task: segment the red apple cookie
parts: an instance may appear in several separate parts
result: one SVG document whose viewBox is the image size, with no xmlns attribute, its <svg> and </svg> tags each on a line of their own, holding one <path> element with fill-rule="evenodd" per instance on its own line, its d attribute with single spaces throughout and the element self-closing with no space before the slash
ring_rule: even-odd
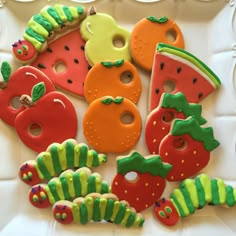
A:
<svg viewBox="0 0 236 236">
<path fill-rule="evenodd" d="M 189 103 L 199 103 L 203 99 L 213 92 L 219 87 L 221 83 L 219 79 L 215 73 L 205 64 L 193 55 L 188 52 L 176 47 L 171 46 L 163 43 L 159 43 L 157 47 L 155 55 L 152 73 L 150 86 L 149 101 L 149 110 L 152 110 L 158 106 L 162 93 L 175 93 L 180 92 L 184 93 Z"/>
<path fill-rule="evenodd" d="M 176 23 L 172 19 L 165 17 L 157 18 L 153 16 L 148 17 L 144 18 L 137 23 L 134 27 L 131 34 L 130 45 L 131 54 L 134 61 L 141 67 L 146 70 L 151 71 L 153 63 L 153 61 L 156 45 L 161 42 L 169 44 L 177 47 L 184 48 L 184 41 L 182 33 L 180 29 Z"/>
<path fill-rule="evenodd" d="M 0 83 L 0 101 L 1 105 L 0 114 L 0 118 L 5 122 L 11 126 L 15 126 L 15 119 L 17 115 L 25 109 L 25 107 L 18 104 L 17 103 L 18 98 L 23 94 L 30 95 L 33 86 L 41 82 L 44 82 L 46 89 L 47 93 L 55 90 L 55 89 L 50 79 L 43 73 L 34 67 L 28 66 L 21 67 L 15 71 L 16 72 L 11 73 L 11 68 L 8 62 L 4 61 L 1 66 L 1 72 L 3 79 Z"/>
<path fill-rule="evenodd" d="M 126 156 L 117 158 L 117 173 L 113 180 L 112 185 L 112 193 L 116 194 L 120 200 L 125 200 L 130 203 L 131 206 L 135 208 L 137 212 L 144 210 L 152 205 L 156 200 L 160 198 L 165 188 L 166 184 L 165 178 L 171 168 L 171 165 L 163 163 L 159 155 L 153 155 L 146 157 L 144 157 L 137 152 L 133 152 L 128 156 Z M 127 174 L 135 172 L 137 176 L 132 176 L 135 178 L 130 178 Z"/>
<path fill-rule="evenodd" d="M 174 120 L 170 131 L 160 143 L 159 153 L 163 161 L 168 163 L 172 165 L 172 168 L 166 177 L 168 181 L 177 181 L 185 179 L 192 176 L 196 174 L 205 167 L 208 163 L 210 159 L 210 152 L 216 148 L 220 145 L 218 141 L 214 138 L 213 133 L 212 127 L 206 127 L 202 128 L 194 117 L 190 117 L 189 119 L 183 120 L 178 119 Z"/>
<path fill-rule="evenodd" d="M 84 116 L 83 123 L 83 132 L 85 137 L 90 145 L 94 147 L 97 151 L 105 153 L 110 152 L 115 153 L 119 153 L 124 152 L 132 148 L 137 142 L 141 134 L 142 124 L 141 117 L 134 103 L 127 99 L 122 97 L 118 97 L 114 98 L 110 96 L 106 96 L 97 99 L 91 103 L 86 112 Z"/>
<path fill-rule="evenodd" d="M 130 100 L 134 103 L 137 103 L 141 94 L 141 83 L 139 75 L 137 69 L 130 62 L 123 60 L 118 60 L 120 61 L 108 62 L 109 61 L 103 62 L 99 62 L 94 65 L 89 72 L 87 76 L 84 84 L 85 96 L 86 100 L 90 103 L 94 100 L 100 97 L 107 96 L 114 96 L 112 97 L 120 96 L 124 97 Z"/>
<path fill-rule="evenodd" d="M 175 119 L 184 119 L 190 116 L 194 116 L 198 121 L 200 125 L 201 125 L 207 122 L 201 115 L 202 110 L 202 106 L 198 104 L 190 104 L 188 103 L 184 94 L 179 92 L 180 93 L 172 94 L 164 93 L 161 98 L 159 106 L 150 112 L 147 118 L 145 129 L 145 138 L 148 149 L 151 154 L 159 154 L 159 146 L 163 138 L 169 133 L 172 122 Z"/>
<path fill-rule="evenodd" d="M 32 92 L 32 98 L 28 95 L 22 95 L 20 98 L 21 103 L 27 107 L 27 108 L 18 115 L 15 120 L 15 127 L 18 135 L 25 145 L 37 152 L 41 152 L 45 150 L 51 143 L 56 142 L 62 142 L 69 138 L 75 138 L 77 131 L 77 116 L 73 105 L 69 99 L 63 94 L 58 92 L 51 92 L 45 95 L 44 96 L 45 88 L 44 83 L 39 83 L 33 87 Z"/>
</svg>

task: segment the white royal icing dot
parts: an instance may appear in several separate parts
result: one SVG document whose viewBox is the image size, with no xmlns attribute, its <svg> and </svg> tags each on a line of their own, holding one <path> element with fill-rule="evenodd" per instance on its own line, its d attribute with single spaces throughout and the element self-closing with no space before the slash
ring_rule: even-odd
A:
<svg viewBox="0 0 236 236">
<path fill-rule="evenodd" d="M 162 130 L 165 130 L 165 127 L 162 127 Z"/>
<path fill-rule="evenodd" d="M 156 139 L 153 139 L 153 143 L 156 143 Z"/>
<path fill-rule="evenodd" d="M 194 152 L 193 150 L 193 154 L 196 155 L 197 153 L 196 149 Z"/>
<path fill-rule="evenodd" d="M 153 126 L 155 126 L 157 122 L 155 121 L 153 121 Z"/>
<path fill-rule="evenodd" d="M 165 156 L 168 156 L 168 152 L 167 153 L 166 151 Z"/>
</svg>

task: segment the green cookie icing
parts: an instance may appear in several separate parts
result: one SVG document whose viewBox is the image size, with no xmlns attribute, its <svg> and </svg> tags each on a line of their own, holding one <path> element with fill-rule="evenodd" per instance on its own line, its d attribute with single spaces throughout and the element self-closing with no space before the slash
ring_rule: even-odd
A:
<svg viewBox="0 0 236 236">
<path fill-rule="evenodd" d="M 224 204 L 226 201 L 226 188 L 223 180 L 222 179 L 218 179 L 217 182 L 218 187 L 219 199 L 219 204 Z"/>
<path fill-rule="evenodd" d="M 44 82 L 41 82 L 33 86 L 31 93 L 32 101 L 34 103 L 38 100 L 44 95 L 45 91 L 46 91 Z"/>
<path fill-rule="evenodd" d="M 64 10 L 62 5 L 58 4 L 55 4 L 54 9 L 55 7 L 55 10 L 57 13 L 62 22 L 66 22 L 67 20 L 67 16 Z"/>
<path fill-rule="evenodd" d="M 115 225 L 116 224 L 120 224 L 123 219 L 125 215 L 126 210 L 126 206 L 123 202 L 121 205 L 120 203 L 120 206 L 116 216 L 114 220 Z"/>
<path fill-rule="evenodd" d="M 71 15 L 73 19 L 75 19 L 79 18 L 79 15 L 77 9 L 74 7 L 69 6 L 69 10 Z"/>
<path fill-rule="evenodd" d="M 50 22 L 42 16 L 38 14 L 35 14 L 33 17 L 33 19 L 36 23 L 40 25 L 50 33 L 53 29 L 53 28 Z"/>
<path fill-rule="evenodd" d="M 41 51 L 40 50 L 42 46 L 42 43 L 40 42 L 36 39 L 25 32 L 23 35 L 24 39 L 28 41 L 33 45 L 34 45 L 34 46 L 37 51 Z"/>
<path fill-rule="evenodd" d="M 83 203 L 82 203 L 79 208 L 80 212 L 80 222 L 81 224 L 85 224 L 88 223 L 88 213 L 86 205 Z"/>
<path fill-rule="evenodd" d="M 61 173 L 63 169 L 62 170 L 60 160 L 58 152 L 57 147 L 56 145 L 52 145 L 50 148 L 50 151 L 49 152 L 51 155 L 53 163 L 53 168 L 54 166 L 55 171 L 57 174 Z"/>
<path fill-rule="evenodd" d="M 213 150 L 221 144 L 214 138 L 213 131 L 212 127 L 210 127 L 202 128 L 198 122 L 194 117 L 190 118 L 185 120 L 177 120 L 177 119 L 173 121 L 173 126 L 171 132 L 172 136 L 180 136 L 185 134 L 189 134 L 193 139 L 202 143 L 207 151 L 211 151 Z"/>
<path fill-rule="evenodd" d="M 149 173 L 154 176 L 162 176 L 164 179 L 172 167 L 172 165 L 167 164 L 163 164 L 163 163 L 159 155 L 153 156 L 149 158 L 145 158 L 140 154 L 137 152 L 132 152 L 131 155 L 121 158 L 117 160 L 117 172 L 120 174 L 124 175 L 131 171 L 136 171 L 142 173 Z"/>
<path fill-rule="evenodd" d="M 95 222 L 97 222 L 101 220 L 100 210 L 99 206 L 100 204 L 100 200 L 101 199 L 97 198 L 94 200 L 93 211 L 93 215 L 92 220 Z"/>
<path fill-rule="evenodd" d="M 73 176 L 74 187 L 75 189 L 75 194 L 76 196 L 80 196 L 82 195 L 81 191 L 82 191 L 81 185 L 80 174 L 77 172 L 75 172 Z"/>
<path fill-rule="evenodd" d="M 218 205 L 220 204 L 220 200 L 219 196 L 218 187 L 217 181 L 216 179 L 212 179 L 211 182 L 212 199 L 212 204 L 214 205 Z"/>
<path fill-rule="evenodd" d="M 36 40 L 38 42 L 42 44 L 46 41 L 44 37 L 37 33 L 32 29 L 28 27 L 27 29 L 26 27 L 25 33 Z"/>
<path fill-rule="evenodd" d="M 131 213 L 131 209 L 128 208 L 127 207 L 123 218 L 120 224 L 124 226 L 125 226 L 129 217 Z"/>
<path fill-rule="evenodd" d="M 198 196 L 196 187 L 194 181 L 190 179 L 186 179 L 183 183 L 186 189 L 186 192 L 187 190 L 189 194 L 190 192 L 190 196 L 193 206 L 196 208 L 200 207 L 199 206 Z"/>
<path fill-rule="evenodd" d="M 11 68 L 10 64 L 6 61 L 3 61 L 1 65 L 1 74 L 3 78 L 4 82 L 8 83 L 8 82 L 10 78 L 11 72 Z"/>
<path fill-rule="evenodd" d="M 48 13 L 47 8 L 46 6 L 45 8 L 44 8 L 40 11 L 40 15 L 44 17 L 49 23 L 50 21 L 50 23 L 54 29 L 57 29 L 59 26 L 56 20 Z"/>
<path fill-rule="evenodd" d="M 100 218 L 103 219 L 104 219 L 106 211 L 107 203 L 107 199 L 106 198 L 102 198 L 101 196 L 99 205 L 100 213 Z"/>
<path fill-rule="evenodd" d="M 208 203 L 212 201 L 212 195 L 211 186 L 211 182 L 210 178 L 206 175 L 205 174 L 201 174 L 200 176 L 200 180 L 202 185 L 204 189 L 204 192 L 206 203 Z"/>
<path fill-rule="evenodd" d="M 56 22 L 60 25 L 64 24 L 63 23 L 63 22 L 60 17 L 58 13 L 57 12 L 54 7 L 49 7 L 47 10 L 48 14 L 55 19 Z"/>
<path fill-rule="evenodd" d="M 113 212 L 111 217 L 111 221 L 114 222 L 116 216 L 119 210 L 120 206 L 121 203 L 119 201 L 115 201 L 114 203 Z"/>
<path fill-rule="evenodd" d="M 31 18 L 29 22 L 28 23 L 28 27 L 30 28 L 36 33 L 40 35 L 45 38 L 48 37 L 49 33 L 48 30 L 47 30 L 40 24 L 35 21 L 34 18 Z"/>
<path fill-rule="evenodd" d="M 91 193 L 96 192 L 96 177 L 92 175 L 90 177 L 89 175 L 88 182 L 88 193 Z"/>
<path fill-rule="evenodd" d="M 190 194 L 186 188 L 184 183 L 183 181 L 180 185 L 180 190 L 184 198 L 186 204 L 191 215 L 192 214 L 195 212 L 195 208 L 192 202 L 192 200 Z"/>
<path fill-rule="evenodd" d="M 112 199 L 108 199 L 107 201 L 107 205 L 104 217 L 104 220 L 109 221 L 111 217 L 113 212 L 114 204 L 115 201 Z"/>
<path fill-rule="evenodd" d="M 65 147 L 65 153 L 67 165 L 70 168 L 74 168 L 74 144 L 71 142 L 66 142 Z"/>
<path fill-rule="evenodd" d="M 53 181 L 49 181 L 48 186 L 51 193 L 54 199 L 54 202 L 56 202 L 62 199 L 64 200 L 64 196 L 61 184 L 59 183 L 61 182 Z"/>
<path fill-rule="evenodd" d="M 176 94 L 166 93 L 164 93 L 161 105 L 161 107 L 166 108 L 173 108 L 177 110 L 179 112 L 183 112 L 186 117 L 190 116 L 194 116 L 197 121 L 198 121 L 200 125 L 204 124 L 207 122 L 201 115 L 202 110 L 202 106 L 198 104 L 189 104 L 184 94 L 180 92 Z"/>
<path fill-rule="evenodd" d="M 54 169 L 49 167 L 52 167 L 49 165 L 52 165 L 50 160 L 49 159 L 49 158 L 44 157 L 47 155 L 43 154 L 43 156 L 41 153 L 41 155 L 37 157 L 37 164 L 39 169 L 42 174 L 43 172 L 43 178 L 47 179 L 45 180 L 50 180 L 52 176 L 53 176 L 52 171 L 48 170 L 50 169 Z"/>
<path fill-rule="evenodd" d="M 234 191 L 233 187 L 231 186 L 226 186 L 226 204 L 231 207 L 235 205 L 235 200 L 233 191 Z"/>
<path fill-rule="evenodd" d="M 72 207 L 71 208 L 73 216 L 74 222 L 76 223 L 80 223 L 80 212 L 79 207 L 76 203 L 72 203 Z"/>
<path fill-rule="evenodd" d="M 167 22 L 168 20 L 169 19 L 165 16 L 160 18 L 157 18 L 153 16 L 149 16 L 145 18 L 152 22 L 162 24 Z"/>
<path fill-rule="evenodd" d="M 45 187 L 45 191 L 48 197 L 50 203 L 52 206 L 55 202 L 54 196 L 52 194 L 48 185 L 46 186 Z"/>
<path fill-rule="evenodd" d="M 84 10 L 82 6 L 79 6 L 77 7 L 77 11 L 81 16 L 84 12 Z"/>
<path fill-rule="evenodd" d="M 65 179 L 65 185 L 66 185 L 68 190 L 67 191 L 68 197 L 69 197 L 68 199 L 74 198 L 76 196 L 75 194 L 75 190 L 73 180 L 73 173 L 71 172 L 66 173 L 65 175 L 63 175 Z M 65 193 L 64 189 L 63 187 L 64 195 Z"/>
<path fill-rule="evenodd" d="M 66 176 L 63 175 L 62 177 L 61 175 L 59 179 L 62 187 L 64 198 L 64 199 L 68 200 L 70 199 L 70 195 L 69 190 L 68 181 L 66 177 Z"/>
<path fill-rule="evenodd" d="M 128 218 L 127 222 L 125 226 L 127 227 L 131 227 L 134 223 L 136 218 L 135 215 L 134 211 L 133 213 L 132 211 Z"/>
<path fill-rule="evenodd" d="M 87 156 L 88 149 L 87 146 L 83 145 L 81 146 L 80 147 L 80 152 L 79 156 L 80 154 L 79 162 L 79 166 L 86 166 L 86 161 L 87 161 L 85 157 Z"/>
<path fill-rule="evenodd" d="M 91 221 L 92 219 L 93 213 L 93 209 L 94 199 L 92 197 L 88 197 L 84 199 L 84 203 L 85 203 L 87 209 L 87 213 L 88 221 Z"/>
<path fill-rule="evenodd" d="M 107 68 L 118 67 L 122 66 L 124 63 L 124 59 L 121 59 L 123 60 L 119 60 L 114 62 L 105 61 L 107 62 L 101 62 L 101 66 L 102 65 Z"/>
<path fill-rule="evenodd" d="M 219 87 L 221 83 L 220 79 L 218 77 L 206 64 L 201 61 L 196 57 L 190 53 L 184 50 L 164 43 L 159 43 L 157 46 L 157 51 L 171 54 L 175 55 L 184 59 L 192 63 L 193 64 L 202 71 L 215 86 L 215 87 Z"/>
</svg>

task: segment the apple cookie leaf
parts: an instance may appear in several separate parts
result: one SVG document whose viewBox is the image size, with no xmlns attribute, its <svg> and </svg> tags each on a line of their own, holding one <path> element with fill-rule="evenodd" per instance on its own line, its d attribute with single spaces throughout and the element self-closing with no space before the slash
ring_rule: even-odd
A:
<svg viewBox="0 0 236 236">
<path fill-rule="evenodd" d="M 3 80 L 4 81 L 0 82 L 0 88 L 2 89 L 6 88 L 8 82 L 10 78 L 11 72 L 11 68 L 9 63 L 5 61 L 3 63 L 2 61 L 1 68 L 1 74 L 3 78 Z"/>
<path fill-rule="evenodd" d="M 169 19 L 165 16 L 161 17 L 162 18 L 157 18 L 153 16 L 148 16 L 147 19 L 152 22 L 162 24 L 162 23 L 166 23 L 168 20 Z"/>
<path fill-rule="evenodd" d="M 160 198 L 165 188 L 166 184 L 165 178 L 171 169 L 173 167 L 169 164 L 164 164 L 161 159 L 159 155 L 152 155 L 144 158 L 141 154 L 135 151 L 128 156 L 117 158 L 117 173 L 113 180 L 112 185 L 112 193 L 116 194 L 120 200 L 125 200 L 129 202 L 131 206 L 135 208 L 137 212 L 144 210 L 152 205 L 156 200 Z M 137 174 L 137 178 L 133 179 L 129 179 L 127 174 L 134 172 Z"/>
<path fill-rule="evenodd" d="M 217 148 L 220 144 L 214 137 L 212 127 L 206 127 L 202 128 L 194 117 L 190 117 L 189 119 L 183 120 L 178 119 L 174 120 L 169 134 L 165 136 L 160 145 L 159 152 L 161 156 L 163 161 L 167 162 L 172 165 L 172 168 L 166 177 L 168 181 L 177 181 L 185 179 L 196 174 L 205 167 L 208 163 L 210 159 L 210 152 Z"/>
</svg>

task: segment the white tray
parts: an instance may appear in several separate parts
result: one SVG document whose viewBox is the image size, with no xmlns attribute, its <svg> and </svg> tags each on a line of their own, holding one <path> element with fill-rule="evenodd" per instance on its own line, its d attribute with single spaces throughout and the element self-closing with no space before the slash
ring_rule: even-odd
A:
<svg viewBox="0 0 236 236">
<path fill-rule="evenodd" d="M 236 187 L 236 82 L 236 69 L 235 65 L 236 59 L 236 1 L 217 0 L 213 1 L 201 0 L 176 0 L 144 1 L 127 0 L 67 1 L 27 0 L 23 1 L 3 0 L 0 3 L 0 62 L 7 59 L 14 68 L 18 67 L 11 56 L 11 44 L 16 40 L 22 38 L 22 33 L 30 17 L 41 9 L 45 5 L 59 3 L 67 5 L 77 5 L 82 3 L 87 8 L 93 5 L 101 12 L 109 13 L 123 26 L 130 30 L 137 21 L 145 16 L 152 15 L 158 17 L 165 16 L 173 18 L 183 31 L 187 50 L 194 54 L 210 66 L 218 75 L 222 82 L 221 88 L 202 102 L 203 114 L 208 120 L 208 124 L 214 127 L 215 137 L 220 141 L 221 146 L 212 152 L 210 164 L 202 171 L 213 177 L 221 177 L 228 183 Z M 143 212 L 146 219 L 143 229 L 127 229 L 111 224 L 90 223 L 84 226 L 74 224 L 65 226 L 56 223 L 53 219 L 50 209 L 40 210 L 31 206 L 28 201 L 28 195 L 29 187 L 18 180 L 17 172 L 20 164 L 29 159 L 34 159 L 37 155 L 21 143 L 16 134 L 15 130 L 0 120 L 0 155 L 1 160 L 0 171 L 0 200 L 1 204 L 0 225 L 0 235 L 49 236 L 95 235 L 99 236 L 118 235 L 141 235 L 150 236 L 159 235 L 163 236 L 170 235 L 197 236 L 202 235 L 227 236 L 236 235 L 236 208 L 212 207 L 208 206 L 189 217 L 181 220 L 179 224 L 172 228 L 168 228 L 157 222 L 152 213 L 152 207 Z M 140 70 L 143 88 L 143 92 L 138 106 L 142 115 L 144 125 L 147 112 L 148 91 L 149 83 L 149 74 Z M 77 137 L 78 142 L 85 142 L 81 126 L 83 115 L 87 107 L 86 101 L 68 95 L 78 111 L 79 129 Z M 116 166 L 115 155 L 109 155 L 108 163 L 96 169 L 110 184 L 116 172 Z M 144 141 L 142 132 L 142 137 L 135 148 L 144 155 L 148 154 Z M 168 197 L 171 191 L 178 183 L 169 183 L 163 195 Z"/>
</svg>

